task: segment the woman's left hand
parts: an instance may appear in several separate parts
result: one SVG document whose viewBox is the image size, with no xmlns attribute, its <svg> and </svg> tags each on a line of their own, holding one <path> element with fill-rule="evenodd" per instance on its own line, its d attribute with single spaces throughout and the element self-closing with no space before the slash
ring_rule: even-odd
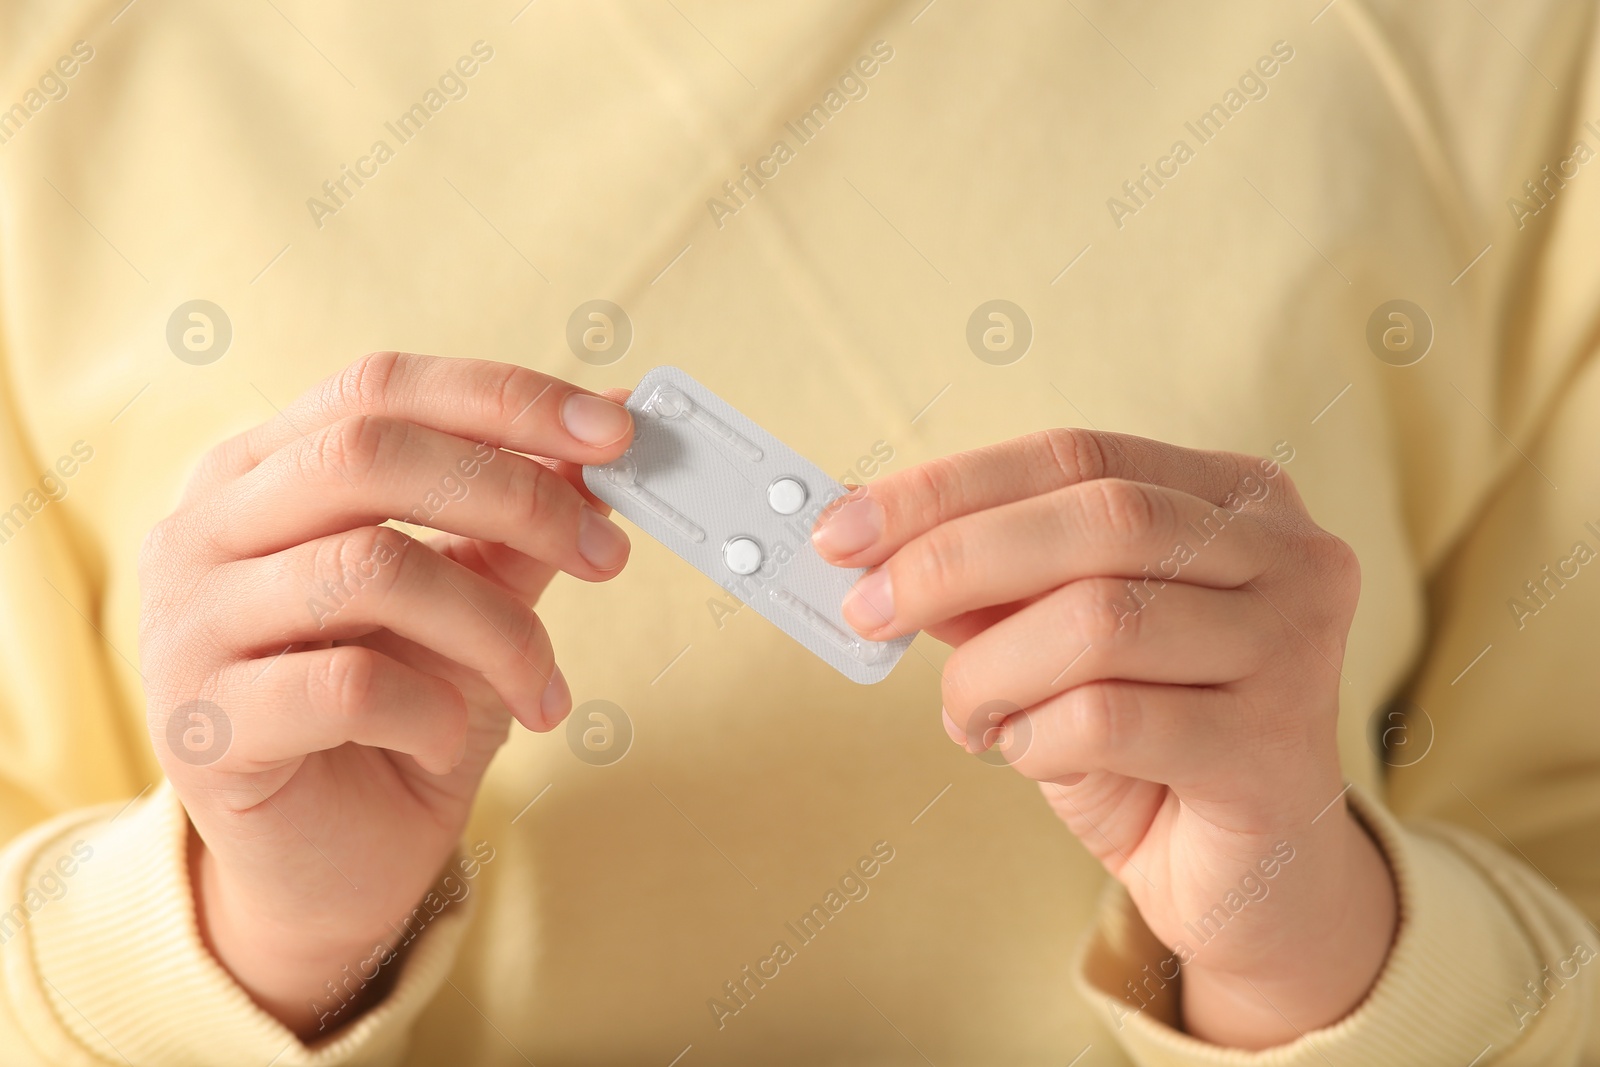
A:
<svg viewBox="0 0 1600 1067">
<path fill-rule="evenodd" d="M 879 640 L 922 629 L 955 647 L 943 671 L 944 724 L 952 739 L 973 751 L 993 750 L 1041 787 L 1053 810 L 1126 889 L 1151 930 L 1174 951 L 1168 980 L 1180 972 L 1185 1029 L 1216 1044 L 1262 1049 L 1339 1020 L 1360 1002 L 1380 971 L 1393 936 L 1397 909 L 1393 879 L 1379 850 L 1345 805 L 1336 733 L 1343 653 L 1359 591 L 1359 569 L 1351 548 L 1313 522 L 1280 463 L 1227 453 L 1198 451 L 1134 437 L 1078 430 L 1053 430 L 919 465 L 857 491 L 823 516 L 812 536 L 823 557 L 840 566 L 872 567 L 845 602 L 845 617 L 864 636 Z M 1144 1004 L 1129 993 L 1128 1014 Z"/>
</svg>

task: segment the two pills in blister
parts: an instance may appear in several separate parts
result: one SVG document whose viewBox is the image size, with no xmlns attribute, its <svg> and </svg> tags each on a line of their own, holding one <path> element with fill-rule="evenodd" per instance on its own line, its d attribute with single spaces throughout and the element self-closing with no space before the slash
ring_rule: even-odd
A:
<svg viewBox="0 0 1600 1067">
<path fill-rule="evenodd" d="M 790 516 L 799 512 L 806 502 L 809 495 L 804 484 L 795 478 L 785 476 L 774 480 L 767 488 L 767 500 L 771 509 L 779 515 Z M 753 538 L 746 536 L 737 536 L 724 543 L 723 558 L 729 570 L 741 576 L 757 573 L 763 560 L 761 547 Z"/>
<path fill-rule="evenodd" d="M 682 371 L 670 366 L 648 371 L 626 403 L 635 418 L 635 438 L 628 451 L 612 463 L 584 468 L 585 485 L 599 498 L 851 679 L 866 684 L 885 678 L 915 635 L 877 643 L 858 636 L 839 611 L 845 596 L 866 570 L 834 567 L 819 556 L 810 543 L 809 531 L 823 509 L 846 489 Z"/>
</svg>

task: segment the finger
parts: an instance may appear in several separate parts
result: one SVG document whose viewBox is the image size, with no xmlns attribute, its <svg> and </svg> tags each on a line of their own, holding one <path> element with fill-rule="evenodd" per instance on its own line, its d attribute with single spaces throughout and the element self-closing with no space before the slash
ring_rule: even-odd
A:
<svg viewBox="0 0 1600 1067">
<path fill-rule="evenodd" d="M 356 416 L 341 420 L 283 448 L 245 475 L 193 509 L 193 519 L 222 558 L 256 556 L 339 531 L 394 519 L 475 538 L 502 543 L 586 580 L 602 580 L 620 569 L 628 553 L 628 537 L 614 522 L 587 506 L 569 482 L 536 461 L 412 423 L 379 416 Z"/>
<path fill-rule="evenodd" d="M 395 352 L 373 352 L 359 359 L 298 398 L 272 420 L 222 444 L 203 462 L 199 480 L 211 487 L 240 476 L 282 448 L 344 418 L 364 415 L 390 417 L 503 448 L 585 464 L 611 461 L 625 450 L 632 434 L 632 418 L 620 404 L 551 376 L 506 363 Z"/>
<path fill-rule="evenodd" d="M 934 638 L 957 649 L 969 640 L 1020 610 L 1029 601 L 1019 601 L 1007 604 L 989 606 L 962 613 L 952 618 L 930 626 L 925 630 Z"/>
<path fill-rule="evenodd" d="M 483 676 L 521 723 L 540 730 L 564 715 L 566 708 L 545 705 L 559 699 L 553 651 L 547 630 L 527 605 L 497 586 L 391 527 L 367 527 L 297 545 L 268 557 L 234 562 L 212 573 L 234 596 L 203 598 L 195 621 L 234 651 L 246 654 L 305 642 L 353 639 L 385 628 Z"/>
<path fill-rule="evenodd" d="M 1195 450 L 1134 436 L 1079 429 L 1052 429 L 1031 434 L 1003 443 L 931 461 L 887 476 L 824 512 L 813 531 L 813 544 L 824 557 L 837 565 L 853 567 L 877 565 L 915 537 L 956 518 L 1078 484 L 1109 478 L 1143 482 L 1184 492 L 1217 505 L 1261 490 L 1261 485 L 1276 480 L 1288 483 L 1277 463 L 1237 454 Z"/>
<path fill-rule="evenodd" d="M 526 604 L 533 605 L 558 571 L 554 566 L 502 544 L 449 534 L 440 534 L 424 542 L 438 554 L 497 584 Z"/>
<path fill-rule="evenodd" d="M 1221 689 L 1104 680 L 1076 687 L 1003 719 L 1004 725 L 985 732 L 980 747 L 991 747 L 1018 772 L 1037 781 L 1054 781 L 1072 775 L 1102 771 L 1182 788 L 1217 774 L 1219 768 L 1229 766 L 1245 741 L 1233 696 Z"/>
<path fill-rule="evenodd" d="M 600 514 L 609 516 L 612 510 L 609 505 L 595 496 L 584 481 L 583 476 L 584 465 L 561 460 L 541 461 L 551 470 L 570 484 L 590 506 L 596 509 Z"/>
<path fill-rule="evenodd" d="M 373 649 L 423 672 L 434 674 L 456 685 L 466 697 L 470 707 L 495 699 L 496 695 L 482 676 L 471 672 L 430 648 L 386 629 L 375 631 L 353 643 Z M 541 701 L 542 718 L 518 719 L 527 729 L 536 732 L 547 732 L 562 722 L 572 708 L 572 695 L 558 662 L 552 669 L 550 683 Z"/>
<path fill-rule="evenodd" d="M 603 515 L 610 515 L 612 508 L 592 493 L 583 479 L 583 464 L 570 462 L 565 460 L 550 460 L 550 467 L 572 484 L 588 503 Z M 611 388 L 602 391 L 600 395 L 617 404 L 623 405 L 631 394 L 631 389 Z"/>
<path fill-rule="evenodd" d="M 1181 578 L 1185 582 L 1222 588 L 1236 587 L 1260 575 L 1272 560 L 1268 533 L 1255 518 L 1174 490 L 1134 481 L 1101 479 L 956 518 L 916 538 L 856 583 L 841 607 L 845 619 L 865 637 L 880 639 L 909 633 L 976 608 L 1008 602 L 1086 577 L 1108 576 L 1134 580 L 1147 589 Z"/>
<path fill-rule="evenodd" d="M 500 543 L 445 533 L 425 539 L 430 548 L 500 585 L 530 605 L 535 603 L 559 569 Z M 602 516 L 610 516 L 611 508 L 592 494 L 582 479 L 583 465 L 536 456 L 529 457 L 565 480 Z"/>
<path fill-rule="evenodd" d="M 964 734 L 975 739 L 991 727 L 994 708 L 1029 708 L 1066 689 L 1096 681 L 1117 680 L 1176 685 L 1217 685 L 1247 678 L 1269 664 L 1286 624 L 1253 590 L 1211 590 L 1175 581 L 1147 592 L 1115 579 L 1093 578 L 1071 582 L 970 639 L 949 657 L 943 670 L 942 695 L 945 710 Z"/>
<path fill-rule="evenodd" d="M 411 668 L 381 653 L 356 645 L 289 653 L 275 659 L 240 661 L 219 674 L 213 701 L 174 709 L 182 727 L 165 731 L 180 762 L 222 772 L 257 773 L 308 754 L 352 743 L 408 754 L 429 773 L 446 774 L 460 762 L 467 741 L 468 709 L 462 693 L 447 681 Z"/>
</svg>

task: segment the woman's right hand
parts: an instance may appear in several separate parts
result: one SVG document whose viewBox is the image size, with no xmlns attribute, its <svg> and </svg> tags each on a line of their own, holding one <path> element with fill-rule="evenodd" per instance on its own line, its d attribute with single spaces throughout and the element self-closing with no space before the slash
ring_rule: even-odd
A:
<svg viewBox="0 0 1600 1067">
<path fill-rule="evenodd" d="M 550 730 L 570 711 L 571 697 L 533 603 L 558 570 L 590 582 L 610 579 L 628 558 L 629 539 L 581 487 L 580 465 L 614 460 L 631 442 L 632 419 L 621 405 L 539 373 L 506 364 L 379 352 L 362 358 L 299 399 L 276 418 L 213 449 L 194 476 L 177 510 L 152 530 L 141 557 L 141 657 L 154 747 L 196 830 L 189 859 L 200 929 L 215 955 L 259 1004 L 304 1037 L 330 1027 L 314 1002 L 327 1001 L 326 984 L 399 940 L 400 923 L 422 899 L 457 846 L 483 773 L 515 719 L 531 730 Z M 441 531 L 425 544 L 381 523 L 391 518 Z"/>
</svg>

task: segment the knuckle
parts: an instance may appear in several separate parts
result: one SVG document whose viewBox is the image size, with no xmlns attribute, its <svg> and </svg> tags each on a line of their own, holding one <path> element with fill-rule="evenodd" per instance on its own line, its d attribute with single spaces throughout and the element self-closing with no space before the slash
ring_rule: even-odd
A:
<svg viewBox="0 0 1600 1067">
<path fill-rule="evenodd" d="M 366 547 L 370 558 L 379 562 L 389 559 L 403 559 L 412 547 L 419 543 L 403 531 L 384 525 L 378 525 L 366 528 L 369 532 Z"/>
<path fill-rule="evenodd" d="M 392 587 L 400 572 L 400 566 L 382 566 L 389 561 L 402 558 L 413 540 L 400 531 L 386 526 L 368 526 L 349 532 L 320 546 L 314 563 L 317 580 L 333 584 L 342 589 L 364 590 L 370 588 L 385 590 Z"/>
<path fill-rule="evenodd" d="M 963 537 L 947 525 L 937 527 L 919 539 L 912 550 L 891 562 L 892 567 L 909 569 L 915 576 L 912 583 L 894 582 L 897 588 L 915 587 L 926 591 L 931 598 L 938 599 L 960 588 L 967 576 L 970 560 Z"/>
<path fill-rule="evenodd" d="M 1110 578 L 1097 578 L 1080 581 L 1068 587 L 1067 598 L 1069 625 L 1075 633 L 1094 648 L 1122 645 L 1136 641 L 1139 635 L 1141 612 L 1131 610 L 1127 589 L 1121 580 Z"/>
<path fill-rule="evenodd" d="M 1105 477 L 1109 469 L 1102 440 L 1096 432 L 1075 428 L 1052 428 L 1039 433 L 1050 460 L 1058 470 L 1067 484 L 1094 481 Z"/>
<path fill-rule="evenodd" d="M 352 543 L 362 532 L 355 531 L 340 537 L 321 539 L 310 546 L 309 573 L 297 576 L 307 581 L 318 584 L 326 582 L 332 583 L 345 573 L 350 561 L 358 557 L 359 552 Z M 284 570 L 292 573 L 297 567 L 291 556 L 285 557 Z"/>
<path fill-rule="evenodd" d="M 1276 470 L 1275 479 L 1280 480 L 1281 486 L 1287 497 L 1303 508 L 1303 503 L 1296 482 L 1286 469 L 1272 461 L 1271 466 Z M 1266 463 L 1270 461 L 1262 460 L 1257 462 Z"/>
<path fill-rule="evenodd" d="M 1199 450 L 1198 454 L 1204 469 L 1217 471 L 1218 477 L 1227 479 L 1227 484 L 1222 496 L 1223 506 L 1242 506 L 1264 501 L 1267 495 L 1262 489 L 1267 479 L 1264 474 L 1262 459 L 1247 454 L 1228 451 Z"/>
<path fill-rule="evenodd" d="M 374 471 L 381 462 L 386 441 L 398 424 L 383 418 L 363 414 L 343 417 L 317 433 L 311 440 L 307 456 L 308 473 L 321 477 L 332 474 L 344 479 L 361 480 Z"/>
<path fill-rule="evenodd" d="M 554 512 L 558 503 L 551 480 L 554 476 L 541 464 L 534 462 L 518 462 L 510 465 L 504 500 L 511 514 L 522 516 L 546 517 L 547 512 Z"/>
<path fill-rule="evenodd" d="M 139 551 L 137 565 L 138 572 L 142 580 L 148 582 L 157 577 L 177 552 L 180 536 L 176 515 L 171 515 L 155 523 L 146 534 Z"/>
<path fill-rule="evenodd" d="M 510 670 L 527 670 L 530 664 L 541 673 L 548 673 L 543 637 L 543 626 L 536 613 L 530 609 L 522 608 L 511 613 L 505 642 L 501 643 L 505 650 L 503 658 Z"/>
<path fill-rule="evenodd" d="M 909 469 L 905 474 L 910 483 L 909 499 L 915 502 L 919 523 L 924 526 L 932 526 L 941 522 L 944 516 L 960 513 L 960 469 L 953 456 L 944 456 L 925 462 Z"/>
<path fill-rule="evenodd" d="M 251 433 L 247 431 L 222 441 L 204 454 L 192 474 L 186 493 L 192 493 L 199 487 L 219 484 L 248 470 L 251 465 L 249 442 Z"/>
<path fill-rule="evenodd" d="M 359 412 L 378 412 L 386 409 L 391 387 L 403 358 L 401 353 L 393 351 L 368 352 L 350 364 L 334 378 L 332 393 L 340 410 Z"/>
<path fill-rule="evenodd" d="M 1198 450 L 1201 457 L 1221 466 L 1230 467 L 1239 478 L 1261 474 L 1263 464 L 1270 462 L 1262 457 L 1245 453 L 1223 450 Z"/>
<path fill-rule="evenodd" d="M 1303 516 L 1307 514 L 1305 503 L 1291 475 L 1277 460 L 1263 457 L 1244 457 L 1246 468 L 1245 477 L 1254 477 L 1265 485 L 1269 503 L 1279 511 Z"/>
<path fill-rule="evenodd" d="M 214 564 L 223 556 L 192 515 L 180 510 L 152 525 L 141 545 L 136 565 L 140 597 L 138 635 L 141 652 L 159 656 L 163 651 L 187 646 L 211 649 L 227 646 L 220 633 L 216 610 L 230 600 L 226 583 L 216 580 L 222 572 Z"/>
<path fill-rule="evenodd" d="M 1075 747 L 1090 757 L 1101 757 L 1114 752 L 1125 745 L 1137 727 L 1128 721 L 1133 709 L 1122 688 L 1114 684 L 1095 682 L 1078 687 L 1069 694 L 1063 713 L 1066 727 Z"/>
<path fill-rule="evenodd" d="M 141 543 L 136 562 L 136 572 L 141 589 L 146 595 L 153 594 L 160 598 L 197 584 L 200 578 L 227 555 L 218 543 L 210 524 L 216 520 L 182 508 L 152 525 Z"/>
<path fill-rule="evenodd" d="M 1325 602 L 1336 615 L 1345 616 L 1353 612 L 1359 594 L 1361 582 L 1359 559 L 1349 544 L 1335 535 L 1316 527 L 1307 535 L 1302 547 L 1318 587 L 1326 591 Z"/>
<path fill-rule="evenodd" d="M 505 425 L 522 413 L 541 394 L 532 388 L 536 381 L 533 373 L 524 368 L 512 365 L 506 365 L 495 368 L 497 379 L 491 383 L 487 394 L 490 406 L 489 415 L 492 422 L 497 425 Z"/>
<path fill-rule="evenodd" d="M 376 691 L 378 668 L 378 654 L 362 646 L 354 645 L 339 645 L 331 649 L 315 670 L 308 672 L 308 697 L 313 707 L 349 718 L 362 714 L 368 707 Z"/>
<path fill-rule="evenodd" d="M 1136 539 L 1155 528 L 1168 505 L 1141 483 L 1120 479 L 1098 479 L 1079 486 L 1084 508 L 1092 522 L 1124 540 Z"/>
</svg>

